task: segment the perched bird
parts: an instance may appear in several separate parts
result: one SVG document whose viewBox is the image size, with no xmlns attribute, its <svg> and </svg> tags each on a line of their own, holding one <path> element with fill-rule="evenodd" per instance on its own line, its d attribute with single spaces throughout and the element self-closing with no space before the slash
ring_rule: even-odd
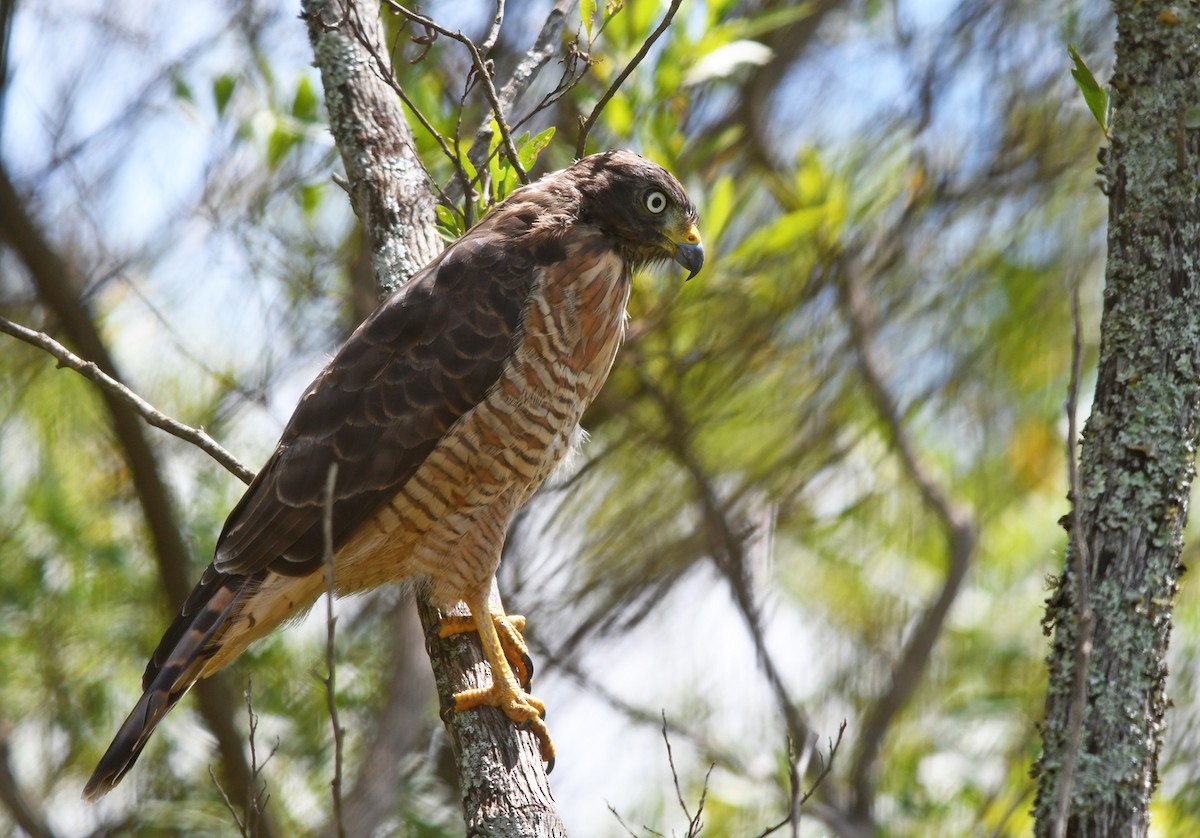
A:
<svg viewBox="0 0 1200 838">
<path fill-rule="evenodd" d="M 130 770 L 157 724 L 196 681 L 225 667 L 258 638 L 304 613 L 325 590 L 323 512 L 331 507 L 334 585 L 341 596 L 408 578 L 424 585 L 433 604 L 446 607 L 465 602 L 472 618 L 443 623 L 442 633 L 477 630 L 493 675 L 491 687 L 455 694 L 456 710 L 492 704 L 535 731 L 545 760 L 554 759 L 542 703 L 530 695 L 521 622 L 489 609 L 489 594 L 510 520 L 569 451 L 581 416 L 605 382 L 623 335 L 632 271 L 671 258 L 695 275 L 705 259 L 694 205 L 670 173 L 632 152 L 614 151 L 590 156 L 515 191 L 375 311 L 346 342 L 303 395 L 275 450 L 227 518 L 211 563 L 154 652 L 143 677 L 143 693 L 84 788 L 85 799 L 103 797 Z M 331 496 L 326 485 L 334 464 L 337 470 Z"/>
</svg>

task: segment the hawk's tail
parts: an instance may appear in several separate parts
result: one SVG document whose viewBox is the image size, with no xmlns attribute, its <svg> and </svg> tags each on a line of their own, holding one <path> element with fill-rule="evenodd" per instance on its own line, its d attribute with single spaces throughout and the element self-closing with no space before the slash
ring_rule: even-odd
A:
<svg viewBox="0 0 1200 838">
<path fill-rule="evenodd" d="M 178 701 L 205 672 L 205 666 L 220 648 L 220 638 L 239 606 L 261 581 L 262 574 L 247 576 L 221 574 L 211 564 L 153 653 L 143 678 L 143 694 L 121 727 L 84 788 L 83 798 L 90 801 L 97 800 L 117 785 L 134 764 L 157 725 Z"/>
</svg>

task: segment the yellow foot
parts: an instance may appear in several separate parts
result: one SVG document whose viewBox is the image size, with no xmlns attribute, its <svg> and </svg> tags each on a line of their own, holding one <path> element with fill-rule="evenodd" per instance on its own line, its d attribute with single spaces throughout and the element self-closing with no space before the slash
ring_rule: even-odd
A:
<svg viewBox="0 0 1200 838">
<path fill-rule="evenodd" d="M 547 763 L 547 773 L 554 767 L 555 750 L 545 721 L 545 704 L 528 693 L 533 666 L 521 633 L 525 625 L 524 617 L 491 611 L 481 625 L 474 617 L 444 616 L 438 635 L 444 637 L 469 631 L 478 631 L 493 677 L 491 687 L 464 690 L 454 695 L 454 710 L 461 712 L 483 706 L 497 707 L 516 723 L 527 727 L 538 740 L 542 759 Z"/>
<path fill-rule="evenodd" d="M 507 615 L 493 611 L 491 616 L 507 661 L 522 688 L 526 691 L 530 689 L 534 666 L 521 633 L 526 626 L 526 618 L 521 615 Z M 458 634 L 479 631 L 474 616 L 446 615 L 441 618 L 438 636 L 444 638 Z"/>
<path fill-rule="evenodd" d="M 513 721 L 528 728 L 538 740 L 542 760 L 547 763 L 547 772 L 552 771 L 555 760 L 555 750 L 545 720 L 545 706 L 543 702 L 518 687 L 507 689 L 503 683 L 494 681 L 491 687 L 465 690 L 454 694 L 454 708 L 458 713 L 484 706 L 498 707 Z"/>
</svg>

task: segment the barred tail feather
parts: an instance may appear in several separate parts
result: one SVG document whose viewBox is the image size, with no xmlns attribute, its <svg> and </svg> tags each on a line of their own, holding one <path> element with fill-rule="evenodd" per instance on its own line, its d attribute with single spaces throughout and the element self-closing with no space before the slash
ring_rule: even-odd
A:
<svg viewBox="0 0 1200 838">
<path fill-rule="evenodd" d="M 253 591 L 261 580 L 259 576 L 234 576 L 220 573 L 210 566 L 163 638 L 151 659 L 143 679 L 143 694 L 121 727 L 84 788 L 84 800 L 95 801 L 115 787 L 133 766 L 157 725 L 200 677 L 212 673 L 204 670 L 210 659 L 219 651 L 221 636 L 246 596 Z"/>
</svg>

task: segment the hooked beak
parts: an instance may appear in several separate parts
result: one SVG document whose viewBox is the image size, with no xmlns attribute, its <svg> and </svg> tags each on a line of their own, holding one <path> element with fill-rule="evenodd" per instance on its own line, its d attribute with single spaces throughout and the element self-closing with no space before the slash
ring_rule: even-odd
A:
<svg viewBox="0 0 1200 838">
<path fill-rule="evenodd" d="M 704 250 L 700 235 L 696 225 L 692 224 L 688 229 L 684 241 L 677 243 L 673 252 L 674 260 L 689 271 L 685 281 L 694 277 L 702 268 L 704 260 Z"/>
</svg>

